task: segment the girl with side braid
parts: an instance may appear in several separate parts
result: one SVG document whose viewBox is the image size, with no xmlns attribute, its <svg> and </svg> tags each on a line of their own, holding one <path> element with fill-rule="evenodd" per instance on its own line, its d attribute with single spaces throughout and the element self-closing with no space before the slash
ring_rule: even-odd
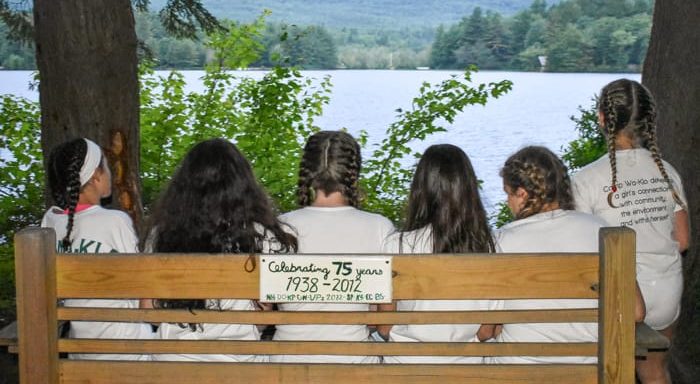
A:
<svg viewBox="0 0 700 384">
<path fill-rule="evenodd" d="M 516 220 L 495 232 L 497 251 L 502 252 L 598 252 L 598 230 L 605 225 L 604 221 L 592 215 L 575 211 L 570 180 L 565 166 L 559 158 L 547 148 L 533 146 L 523 148 L 508 158 L 501 171 L 508 205 Z M 525 323 L 521 324 L 504 324 L 497 338 L 498 342 L 596 342 L 598 337 L 598 326 L 594 323 Z M 598 308 L 597 300 L 584 299 L 538 300 L 506 300 L 499 302 L 502 308 L 510 310 L 541 309 Z M 491 358 L 496 363 L 530 364 L 535 363 L 595 363 L 597 359 L 592 357 L 504 356 Z M 643 318 L 643 308 L 641 297 L 637 291 L 637 320 Z"/>
<path fill-rule="evenodd" d="M 674 324 L 680 313 L 680 302 L 683 284 L 682 277 L 681 253 L 687 249 L 689 244 L 689 225 L 687 211 L 687 202 L 680 177 L 676 170 L 661 158 L 656 137 L 656 106 L 650 91 L 638 82 L 622 78 L 603 87 L 598 100 L 599 125 L 608 142 L 608 156 L 603 157 L 579 171 L 573 178 L 576 204 L 577 209 L 600 217 L 610 226 L 628 226 L 636 231 L 637 269 L 637 279 L 643 295 L 647 311 L 645 322 L 653 328 L 660 331 L 670 338 Z M 646 359 L 637 361 L 637 373 L 642 383 L 670 382 L 666 372 L 664 352 L 651 352 Z"/>
<path fill-rule="evenodd" d="M 90 140 L 81 138 L 64 143 L 53 149 L 50 153 L 47 170 L 49 186 L 55 205 L 46 212 L 42 220 L 41 226 L 55 229 L 58 241 L 57 248 L 58 252 L 85 253 L 109 253 L 113 252 L 134 253 L 138 252 L 138 241 L 130 217 L 121 211 L 105 209 L 100 206 L 100 200 L 111 195 L 111 174 L 106 160 L 99 146 Z M 92 322 L 75 321 L 70 324 L 69 337 L 76 338 L 130 339 L 153 338 L 150 325 L 137 323 Z M 138 308 L 139 300 L 67 299 L 64 306 L 82 307 Z M 78 359 L 122 360 L 147 360 L 149 355 L 101 354 L 71 354 L 69 358 Z"/>
<path fill-rule="evenodd" d="M 300 165 L 298 185 L 298 202 L 301 208 L 281 216 L 281 220 L 294 228 L 298 241 L 298 252 L 326 254 L 335 253 L 380 253 L 384 239 L 393 231 L 393 225 L 387 218 L 360 210 L 358 184 L 361 167 L 360 146 L 350 134 L 338 131 L 321 131 L 311 136 L 305 146 Z M 277 325 L 274 340 L 361 341 L 369 341 L 370 333 L 367 325 Z M 373 363 L 379 363 L 379 358 L 375 356 L 289 356 L 270 356 L 272 362 Z M 371 307 L 367 304 L 283 303 L 278 305 L 281 311 L 368 311 Z"/>
</svg>

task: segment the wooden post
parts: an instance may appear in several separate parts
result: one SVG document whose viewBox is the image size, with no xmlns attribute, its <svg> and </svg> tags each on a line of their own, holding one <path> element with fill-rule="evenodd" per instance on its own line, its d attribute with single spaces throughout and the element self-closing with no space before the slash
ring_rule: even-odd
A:
<svg viewBox="0 0 700 384">
<path fill-rule="evenodd" d="M 18 330 L 20 384 L 58 383 L 58 363 L 56 306 L 56 242 L 55 233 L 52 229 L 38 228 L 28 228 L 15 235 L 15 260 Z"/>
<path fill-rule="evenodd" d="M 636 241 L 635 232 L 631 229 L 623 227 L 601 228 L 599 235 L 600 249 L 600 287 L 599 310 L 599 349 L 598 353 L 599 365 L 599 383 L 634 383 L 635 377 L 635 324 L 634 313 L 635 309 L 636 251 Z"/>
</svg>

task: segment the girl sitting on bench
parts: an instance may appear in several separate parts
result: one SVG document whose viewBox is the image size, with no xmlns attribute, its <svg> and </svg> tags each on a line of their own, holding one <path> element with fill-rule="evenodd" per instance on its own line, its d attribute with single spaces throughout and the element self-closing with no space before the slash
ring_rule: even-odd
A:
<svg viewBox="0 0 700 384">
<path fill-rule="evenodd" d="M 384 239 L 393 229 L 392 223 L 383 216 L 359 210 L 359 190 L 358 185 L 361 167 L 360 146 L 351 135 L 340 131 L 321 131 L 311 136 L 305 146 L 300 166 L 298 186 L 298 203 L 301 208 L 283 215 L 280 219 L 293 228 L 299 240 L 299 253 L 317 253 L 321 254 L 340 253 L 379 253 Z M 360 341 L 370 341 L 368 325 L 278 325 L 273 340 Z M 283 355 L 270 357 L 272 362 L 361 363 L 379 363 L 378 356 L 326 356 Z M 278 308 L 283 311 L 369 311 L 369 304 L 297 303 L 280 303 Z"/>
<path fill-rule="evenodd" d="M 91 140 L 80 138 L 59 145 L 50 152 L 48 164 L 48 177 L 49 187 L 55 205 L 46 212 L 42 220 L 41 226 L 55 229 L 58 241 L 57 248 L 58 252 L 75 253 L 138 253 L 138 240 L 130 218 L 126 213 L 101 207 L 100 200 L 111 195 L 111 174 L 106 160 L 99 146 Z M 150 325 L 141 323 L 97 322 L 72 321 L 70 325 L 69 338 L 119 339 L 149 339 L 154 337 Z M 66 299 L 63 305 L 71 307 L 138 308 L 138 300 L 86 299 Z M 115 354 L 70 354 L 70 359 L 123 360 L 147 360 L 149 355 Z"/>
<path fill-rule="evenodd" d="M 284 230 L 273 209 L 270 198 L 258 183 L 247 160 L 232 143 L 222 139 L 211 139 L 195 145 L 185 157 L 157 204 L 151 219 L 148 248 L 154 252 L 211 253 L 284 253 L 297 251 L 297 239 Z M 260 340 L 260 332 L 255 324 L 181 324 L 161 323 L 157 332 L 162 339 L 213 340 Z M 260 309 L 253 300 L 228 299 L 206 300 L 159 299 L 154 301 L 154 308 L 182 308 L 191 310 L 253 310 Z M 267 356 L 245 355 L 169 355 L 153 355 L 154 360 L 242 361 L 253 362 L 267 361 Z"/>
<path fill-rule="evenodd" d="M 565 166 L 559 158 L 547 148 L 531 145 L 520 150 L 508 158 L 501 172 L 508 205 L 516 220 L 496 231 L 497 250 L 503 252 L 597 252 L 599 248 L 598 232 L 606 223 L 592 215 L 575 211 L 570 180 Z M 520 324 L 505 324 L 497 338 L 498 342 L 598 342 L 598 325 L 594 323 L 524 323 Z M 501 300 L 499 307 L 509 310 L 585 308 L 598 308 L 597 300 L 581 299 L 541 300 Z M 499 356 L 492 358 L 495 363 L 525 364 L 530 363 L 596 363 L 596 357 Z M 637 290 L 637 318 L 643 317 L 643 305 Z"/>
<path fill-rule="evenodd" d="M 384 248 L 384 253 L 483 253 L 494 252 L 494 245 L 486 214 L 479 195 L 478 182 L 469 159 L 461 149 L 452 144 L 429 146 L 419 161 L 411 186 L 408 201 L 406 218 L 402 229 L 389 237 Z M 379 331 L 392 342 L 443 342 L 447 341 L 462 342 L 478 342 L 492 337 L 494 327 L 490 325 L 467 324 L 439 325 L 399 325 L 379 326 Z M 401 300 L 392 305 L 380 305 L 380 309 L 393 310 L 393 306 L 404 311 L 489 310 L 489 300 Z M 482 363 L 484 358 L 459 356 L 452 357 L 386 356 L 383 361 L 390 363 Z"/>
</svg>

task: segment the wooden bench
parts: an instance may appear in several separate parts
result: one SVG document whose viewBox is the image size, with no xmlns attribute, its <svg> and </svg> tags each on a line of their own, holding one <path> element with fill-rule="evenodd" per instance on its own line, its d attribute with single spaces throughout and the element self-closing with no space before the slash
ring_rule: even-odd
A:
<svg viewBox="0 0 700 384">
<path fill-rule="evenodd" d="M 55 254 L 55 234 L 51 230 L 34 228 L 22 231 L 15 236 L 17 289 L 19 369 L 22 383 L 132 383 L 309 382 L 328 383 L 391 382 L 414 383 L 434 382 L 449 383 L 633 383 L 635 350 L 634 302 L 635 278 L 635 240 L 633 231 L 623 228 L 605 228 L 600 231 L 600 253 L 548 254 L 401 255 L 393 258 L 393 299 L 517 299 L 598 298 L 599 309 L 503 311 L 397 312 L 287 312 L 139 310 L 58 307 L 61 298 L 257 298 L 259 294 L 259 271 L 245 272 L 248 255 L 128 254 Z M 63 339 L 56 332 L 58 322 L 71 320 L 234 323 L 241 324 L 418 324 L 559 322 L 598 322 L 600 339 L 598 343 L 420 343 L 230 341 L 121 340 Z M 59 353 L 212 353 L 272 355 L 276 354 L 478 356 L 598 356 L 598 364 L 498 365 L 391 365 L 151 362 L 79 361 L 60 358 Z"/>
</svg>

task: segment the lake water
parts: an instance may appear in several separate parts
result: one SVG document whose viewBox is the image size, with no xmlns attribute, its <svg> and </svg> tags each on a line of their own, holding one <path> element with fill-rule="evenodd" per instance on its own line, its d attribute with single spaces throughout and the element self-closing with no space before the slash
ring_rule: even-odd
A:
<svg viewBox="0 0 700 384">
<path fill-rule="evenodd" d="M 591 106 L 593 96 L 608 82 L 623 77 L 640 81 L 640 74 L 538 73 L 483 71 L 472 76 L 475 84 L 507 79 L 513 81 L 513 90 L 499 99 L 489 101 L 486 106 L 470 106 L 448 127 L 448 131 L 433 136 L 422 142 L 412 142 L 412 148 L 421 151 L 431 144 L 448 143 L 460 146 L 470 157 L 478 177 L 484 181 L 482 194 L 486 207 L 492 212 L 492 206 L 505 198 L 498 172 L 506 158 L 521 147 L 531 144 L 545 145 L 557 153 L 569 142 L 577 137 L 574 125 L 569 116 L 578 115 L 577 106 Z M 323 129 L 333 130 L 343 128 L 354 134 L 366 129 L 373 144 L 382 140 L 386 128 L 396 119 L 396 108 L 410 109 L 412 98 L 416 96 L 422 82 L 438 83 L 460 72 L 438 71 L 343 70 L 339 71 L 303 71 L 304 75 L 320 79 L 327 74 L 331 76 L 333 87 L 330 104 L 325 107 L 323 116 L 315 122 Z M 39 94 L 27 88 L 33 73 L 26 71 L 0 71 L 0 94 L 12 93 L 36 100 Z M 201 71 L 184 71 L 187 81 L 192 90 L 201 89 Z M 262 72 L 241 73 L 256 78 L 262 77 Z M 413 160 L 408 159 L 405 165 L 411 165 Z"/>
</svg>

